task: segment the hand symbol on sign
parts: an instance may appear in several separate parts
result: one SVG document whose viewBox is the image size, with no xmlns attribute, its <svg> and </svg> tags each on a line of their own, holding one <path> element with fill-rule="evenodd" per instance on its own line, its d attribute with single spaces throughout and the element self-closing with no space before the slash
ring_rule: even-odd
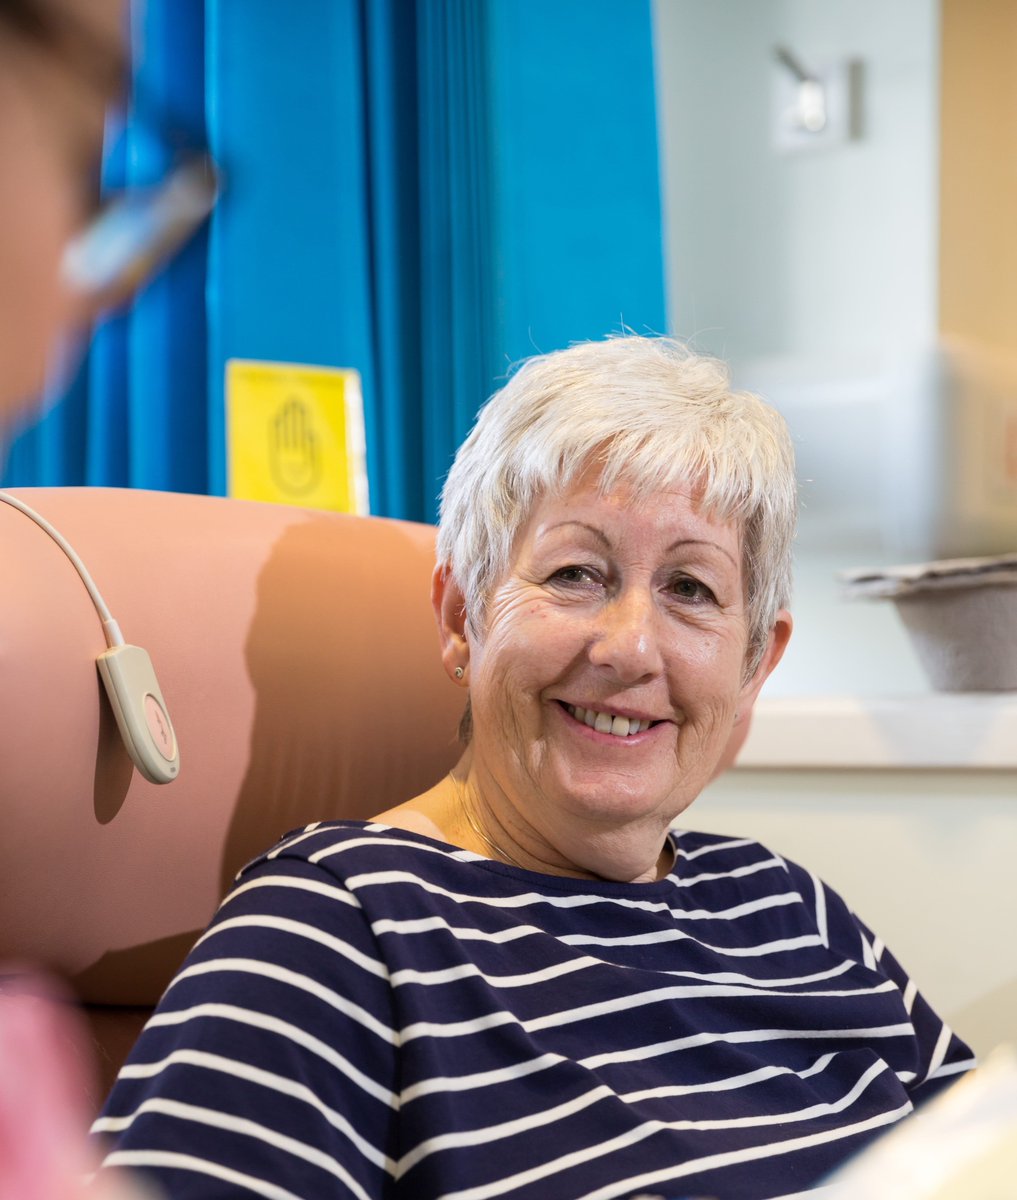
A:
<svg viewBox="0 0 1017 1200">
<path fill-rule="evenodd" d="M 305 495 L 314 490 L 320 481 L 321 469 L 321 456 L 316 435 L 307 408 L 300 399 L 291 397 L 282 406 L 272 420 L 269 432 L 269 461 L 273 478 L 279 488 L 295 496 Z"/>
</svg>

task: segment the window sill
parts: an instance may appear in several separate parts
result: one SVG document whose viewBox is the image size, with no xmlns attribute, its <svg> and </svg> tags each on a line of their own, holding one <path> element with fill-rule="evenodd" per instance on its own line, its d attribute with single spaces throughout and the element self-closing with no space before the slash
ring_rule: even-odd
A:
<svg viewBox="0 0 1017 1200">
<path fill-rule="evenodd" d="M 999 693 L 932 693 L 890 698 L 855 696 L 762 698 L 756 705 L 751 732 L 739 757 L 737 769 L 773 768 L 834 769 L 941 768 L 989 770 L 1017 769 L 1017 692 Z"/>
</svg>

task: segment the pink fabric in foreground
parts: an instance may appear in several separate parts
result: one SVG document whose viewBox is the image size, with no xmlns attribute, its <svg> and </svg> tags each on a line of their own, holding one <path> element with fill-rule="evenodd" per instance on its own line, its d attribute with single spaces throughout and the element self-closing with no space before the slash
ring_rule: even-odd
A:
<svg viewBox="0 0 1017 1200">
<path fill-rule="evenodd" d="M 85 1181 L 95 1166 L 85 1139 L 90 1116 L 87 1100 L 91 1070 L 90 1045 L 82 1021 L 70 1004 L 59 1001 L 50 985 L 22 980 L 0 993 L 0 1200 L 142 1200 L 152 1194 L 140 1191 L 124 1176 L 89 1187 Z"/>
</svg>

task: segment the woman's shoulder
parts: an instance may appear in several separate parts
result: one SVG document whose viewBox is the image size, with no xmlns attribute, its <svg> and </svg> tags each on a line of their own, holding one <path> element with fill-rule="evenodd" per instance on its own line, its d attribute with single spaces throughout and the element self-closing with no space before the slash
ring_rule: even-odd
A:
<svg viewBox="0 0 1017 1200">
<path fill-rule="evenodd" d="M 671 830 L 676 862 L 668 877 L 656 883 L 628 884 L 541 875 L 488 859 L 425 834 L 375 821 L 348 820 L 316 823 L 291 831 L 245 866 L 238 876 L 239 885 L 256 877 L 291 875 L 325 880 L 331 886 L 356 892 L 388 883 L 399 889 L 451 890 L 450 894 L 468 893 L 472 897 L 560 897 L 561 904 L 572 905 L 578 895 L 619 903 L 651 901 L 676 902 L 682 907 L 701 898 L 736 892 L 741 900 L 754 893 L 789 892 L 798 889 L 809 874 L 755 839 L 688 830 Z"/>
<path fill-rule="evenodd" d="M 753 838 L 711 833 L 695 830 L 671 830 L 677 853 L 676 874 L 685 885 L 722 880 L 752 888 L 758 887 L 800 894 L 805 906 L 834 905 L 849 910 L 840 895 L 806 865 L 801 864 Z"/>
<path fill-rule="evenodd" d="M 408 863 L 423 855 L 440 860 L 453 861 L 477 857 L 465 851 L 420 834 L 390 826 L 378 821 L 344 820 L 327 822 L 316 822 L 288 832 L 274 845 L 248 863 L 240 873 L 240 877 L 263 865 L 273 863 L 304 863 L 314 866 L 322 866 L 331 872 L 346 874 L 352 871 L 390 867 L 399 862 Z"/>
<path fill-rule="evenodd" d="M 391 869 L 426 864 L 438 870 L 453 870 L 461 866 L 486 866 L 496 868 L 499 874 L 525 875 L 530 882 L 539 876 L 504 866 L 426 834 L 391 825 L 377 819 L 316 822 L 286 833 L 276 844 L 249 862 L 241 872 L 241 876 L 266 863 L 302 862 L 343 874 L 366 869 Z M 682 879 L 700 875 L 740 874 L 769 867 L 794 872 L 797 866 L 754 838 L 689 830 L 673 829 L 670 834 L 676 853 L 675 875 Z M 547 883 L 561 886 L 565 881 L 549 877 Z"/>
<path fill-rule="evenodd" d="M 220 908 L 220 915 L 238 913 L 260 919 L 265 913 L 305 921 L 313 908 L 322 926 L 347 925 L 352 917 L 373 919 L 406 905 L 421 908 L 462 891 L 474 855 L 430 838 L 372 821 L 319 822 L 292 831 L 243 867 Z"/>
</svg>

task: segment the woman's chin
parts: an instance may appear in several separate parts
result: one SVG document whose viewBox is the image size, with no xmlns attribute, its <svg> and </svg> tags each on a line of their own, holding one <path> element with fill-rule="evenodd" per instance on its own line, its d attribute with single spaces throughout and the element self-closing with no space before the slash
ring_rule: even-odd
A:
<svg viewBox="0 0 1017 1200">
<path fill-rule="evenodd" d="M 645 772 L 622 771 L 604 771 L 572 762 L 566 765 L 555 781 L 540 789 L 546 804 L 588 834 L 591 826 L 601 825 L 614 829 L 641 825 L 649 821 L 654 827 L 665 827 L 691 802 L 692 794 L 687 798 L 673 790 L 673 778 L 656 788 Z"/>
</svg>

